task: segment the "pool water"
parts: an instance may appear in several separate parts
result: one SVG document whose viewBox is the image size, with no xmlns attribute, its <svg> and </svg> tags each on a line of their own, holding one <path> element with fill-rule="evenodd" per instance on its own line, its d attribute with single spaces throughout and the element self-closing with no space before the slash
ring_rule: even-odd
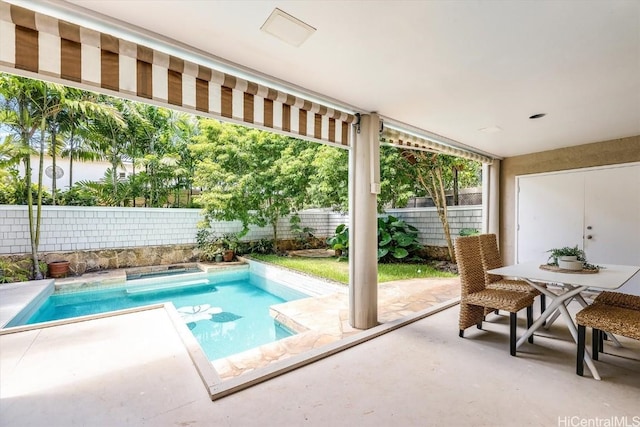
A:
<svg viewBox="0 0 640 427">
<path fill-rule="evenodd" d="M 135 285 L 121 286 L 109 289 L 58 293 L 50 296 L 26 324 L 32 324 L 160 303 L 171 302 L 202 347 L 209 360 L 215 360 L 290 336 L 292 332 L 279 325 L 269 314 L 269 306 L 287 301 L 252 284 L 258 282 L 264 285 L 265 278 L 255 278 L 246 270 L 221 275 L 201 273 L 160 279 L 136 280 Z M 289 294 L 287 300 L 297 299 L 303 295 L 293 296 Z M 267 285 L 277 288 L 277 284 L 271 283 Z"/>
</svg>

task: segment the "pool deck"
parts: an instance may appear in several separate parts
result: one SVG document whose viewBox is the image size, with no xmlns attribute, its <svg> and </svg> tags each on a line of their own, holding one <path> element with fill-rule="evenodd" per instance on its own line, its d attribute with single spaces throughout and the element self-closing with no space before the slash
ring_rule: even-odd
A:
<svg viewBox="0 0 640 427">
<path fill-rule="evenodd" d="M 364 331 L 352 327 L 348 320 L 348 296 L 346 286 L 343 291 L 321 296 L 298 300 L 272 306 L 271 310 L 273 318 L 298 333 L 294 336 L 213 362 L 214 367 L 222 379 L 232 378 L 268 365 L 275 361 L 283 360 L 293 355 L 297 355 L 358 334 Z M 450 301 L 454 302 L 459 296 L 459 278 L 438 278 L 436 279 L 414 279 L 380 283 L 378 290 L 378 317 L 380 324 L 388 323 Z"/>
<path fill-rule="evenodd" d="M 321 358 L 340 350 L 345 345 L 350 346 L 387 332 L 405 318 L 436 308 L 454 305 L 459 295 L 459 278 L 440 279 L 413 279 L 380 284 L 378 292 L 380 327 L 365 331 L 350 327 L 348 320 L 348 287 L 329 287 L 333 292 L 272 306 L 271 313 L 274 318 L 298 333 L 291 337 L 222 359 L 209 362 L 171 304 L 128 310 L 106 317 L 98 315 L 77 321 L 57 321 L 43 327 L 29 326 L 0 330 L 0 392 L 3 408 L 7 408 L 16 397 L 48 395 L 57 391 L 75 396 L 77 384 L 98 379 L 102 380 L 114 373 L 121 382 L 129 375 L 135 379 L 137 375 L 129 372 L 132 366 L 144 366 L 148 373 L 158 377 L 144 382 L 145 390 L 139 390 L 140 396 L 154 393 L 153 389 L 170 387 L 171 366 L 182 372 L 187 369 L 199 379 L 199 389 L 211 399 L 220 397 L 301 365 L 306 357 Z M 57 287 L 83 288 L 122 282 L 123 271 L 55 281 Z M 50 281 L 39 281 L 37 286 L 21 289 L 17 285 L 6 288 L 19 298 L 28 298 L 34 291 L 54 288 Z M 132 380 L 129 388 L 137 390 L 136 381 Z M 223 268 L 238 268 L 226 264 Z"/>
</svg>

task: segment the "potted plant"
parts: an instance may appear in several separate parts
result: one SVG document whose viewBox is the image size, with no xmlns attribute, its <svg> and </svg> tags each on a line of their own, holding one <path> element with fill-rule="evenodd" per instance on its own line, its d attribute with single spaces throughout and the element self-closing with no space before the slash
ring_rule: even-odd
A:
<svg viewBox="0 0 640 427">
<path fill-rule="evenodd" d="M 239 240 L 236 234 L 232 233 L 228 233 L 223 235 L 220 239 L 223 257 L 224 262 L 228 262 L 232 261 L 235 256 L 235 253 L 239 245 Z"/>
<path fill-rule="evenodd" d="M 223 261 L 223 253 L 222 248 L 218 248 L 215 250 L 214 261 L 217 263 L 219 263 Z"/>
<path fill-rule="evenodd" d="M 58 261 L 54 261 L 47 263 L 47 267 L 48 275 L 53 278 L 62 278 L 67 277 L 69 271 L 70 261 L 60 260 Z"/>
<path fill-rule="evenodd" d="M 344 255 L 346 258 L 348 255 L 349 237 L 349 233 L 348 229 L 345 224 L 341 224 L 336 227 L 335 235 L 327 239 L 327 243 L 334 251 L 336 256 L 340 258 Z"/>
<path fill-rule="evenodd" d="M 585 252 L 576 246 L 574 247 L 570 247 L 554 248 L 547 251 L 550 255 L 547 261 L 547 265 L 554 265 L 558 266 L 560 261 L 577 261 L 586 262 Z"/>
</svg>

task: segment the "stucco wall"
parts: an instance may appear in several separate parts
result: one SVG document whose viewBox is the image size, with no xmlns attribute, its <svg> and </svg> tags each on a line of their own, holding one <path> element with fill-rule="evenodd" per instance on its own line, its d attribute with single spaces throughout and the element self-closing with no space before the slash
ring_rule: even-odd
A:
<svg viewBox="0 0 640 427">
<path fill-rule="evenodd" d="M 501 200 L 500 205 L 500 248 L 506 263 L 514 263 L 515 255 L 515 234 L 516 220 L 515 216 L 516 198 L 515 182 L 516 176 L 610 165 L 640 161 L 640 135 L 632 137 L 600 142 L 507 158 L 502 161 L 500 183 Z"/>
</svg>

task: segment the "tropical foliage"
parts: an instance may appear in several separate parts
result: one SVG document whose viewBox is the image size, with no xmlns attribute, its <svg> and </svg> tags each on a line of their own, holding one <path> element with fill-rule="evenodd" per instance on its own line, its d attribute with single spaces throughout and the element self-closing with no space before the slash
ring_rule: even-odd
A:
<svg viewBox="0 0 640 427">
<path fill-rule="evenodd" d="M 203 207 L 208 220 L 239 220 L 246 231 L 250 224 L 272 227 L 274 246 L 278 239 L 278 226 L 281 218 L 311 207 L 331 207 L 345 213 L 348 209 L 348 151 L 235 125 L 227 124 L 149 105 L 6 74 L 0 74 L 0 203 L 28 205 L 34 277 L 41 277 L 36 256 L 40 237 L 41 208 L 44 204 L 165 207 Z M 428 194 L 435 200 L 447 236 L 445 190 L 477 185 L 479 178 L 479 164 L 430 153 L 416 153 L 411 163 L 401 151 L 391 147 L 381 147 L 381 193 L 378 197 L 378 209 L 404 207 L 410 197 Z M 86 161 L 102 161 L 110 164 L 102 180 L 95 182 L 73 180 L 75 164 Z M 50 193 L 43 185 L 45 157 L 52 159 L 53 173 Z M 391 243 L 384 258 L 402 254 L 404 246 Z M 66 164 L 65 181 L 55 176 L 56 166 L 62 162 Z M 300 239 L 310 239 L 312 232 L 301 228 L 297 234 Z"/>
<path fill-rule="evenodd" d="M 390 215 L 379 217 L 377 234 L 378 240 L 377 259 L 381 263 L 404 261 L 417 261 L 421 260 L 418 254 L 422 247 L 418 240 L 418 229 L 402 220 Z M 341 259 L 348 257 L 349 239 L 349 228 L 344 224 L 340 224 L 336 229 L 334 235 L 327 239 L 327 244 L 336 251 L 336 255 Z"/>
</svg>

